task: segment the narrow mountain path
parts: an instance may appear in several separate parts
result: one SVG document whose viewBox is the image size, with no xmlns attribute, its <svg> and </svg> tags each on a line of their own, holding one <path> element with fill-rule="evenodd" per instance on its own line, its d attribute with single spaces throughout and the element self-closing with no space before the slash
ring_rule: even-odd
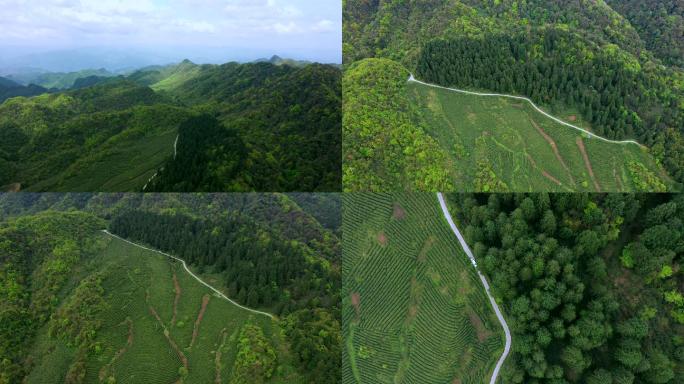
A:
<svg viewBox="0 0 684 384">
<path fill-rule="evenodd" d="M 135 243 L 121 237 L 112 233 L 105 229 L 101 231 L 110 236 L 117 238 L 134 246 L 154 252 L 158 253 L 167 257 L 181 262 L 185 270 L 194 278 L 202 284 L 210 289 L 220 297 L 233 304 L 234 305 L 250 312 L 266 316 L 272 319 L 275 319 L 274 315 L 261 311 L 246 307 L 232 300 L 226 296 L 221 292 L 204 281 L 192 272 L 187 266 L 184 260 L 170 254 Z"/>
<path fill-rule="evenodd" d="M 602 137 L 586 130 L 582 128 L 566 122 L 547 113 L 537 106 L 531 99 L 524 97 L 505 94 L 491 93 L 483 93 L 464 90 L 463 89 L 451 88 L 424 82 L 416 79 L 411 72 L 408 82 L 415 82 L 426 86 L 443 89 L 460 93 L 479 96 L 502 97 L 526 101 L 536 110 L 540 113 L 558 123 L 582 132 L 586 134 L 591 138 L 596 138 L 606 142 L 618 144 L 635 144 L 642 148 L 647 148 L 634 140 L 613 140 Z"/>
<path fill-rule="evenodd" d="M 455 224 L 450 214 L 445 200 L 442 193 L 440 191 L 437 195 L 441 208 L 446 219 L 464 251 L 467 255 L 475 268 L 497 317 L 503 328 L 505 333 L 505 345 L 503 353 L 497 362 L 493 372 L 489 384 L 495 384 L 502 366 L 510 351 L 511 345 L 511 335 L 510 330 L 495 300 L 490 291 L 490 287 L 484 275 L 480 272 L 473 254 Z"/>
</svg>

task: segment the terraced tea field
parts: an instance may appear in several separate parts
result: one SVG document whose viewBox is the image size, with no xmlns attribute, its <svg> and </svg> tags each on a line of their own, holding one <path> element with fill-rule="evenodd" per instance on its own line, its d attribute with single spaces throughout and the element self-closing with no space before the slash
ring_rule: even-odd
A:
<svg viewBox="0 0 684 384">
<path fill-rule="evenodd" d="M 671 182 L 666 174 L 647 151 L 635 144 L 623 144 L 609 143 L 562 125 L 539 113 L 527 102 L 501 97 L 487 97 L 468 95 L 412 82 L 407 84 L 409 96 L 421 107 L 427 131 L 449 155 L 455 165 L 451 171 L 457 191 L 507 191 L 520 192 L 537 190 L 558 191 L 662 191 L 671 186 Z M 575 116 L 559 116 L 565 121 L 582 126 Z"/>
<path fill-rule="evenodd" d="M 503 349 L 503 333 L 474 269 L 449 227 L 441 211 L 435 193 L 419 193 L 398 195 L 362 193 L 343 194 L 343 322 L 345 345 L 343 356 L 343 384 L 360 383 L 459 383 L 463 384 L 488 382 L 495 364 Z"/>
<path fill-rule="evenodd" d="M 102 284 L 109 307 L 97 336 L 101 351 L 87 355 L 85 383 L 224 383 L 229 381 L 238 346 L 238 335 L 243 325 L 250 322 L 262 328 L 267 338 L 271 340 L 278 355 L 278 367 L 269 383 L 301 383 L 301 379 L 289 363 L 290 358 L 282 340 L 278 323 L 263 315 L 254 314 L 240 308 L 219 297 L 188 274 L 178 262 L 173 262 L 158 253 L 142 249 L 115 238 L 107 237 L 112 240 L 100 257 L 92 261 L 92 266 L 104 274 Z M 76 350 L 53 339 L 38 337 L 42 344 L 35 347 L 36 364 L 27 383 L 62 383 L 69 364 L 75 357 Z"/>
</svg>

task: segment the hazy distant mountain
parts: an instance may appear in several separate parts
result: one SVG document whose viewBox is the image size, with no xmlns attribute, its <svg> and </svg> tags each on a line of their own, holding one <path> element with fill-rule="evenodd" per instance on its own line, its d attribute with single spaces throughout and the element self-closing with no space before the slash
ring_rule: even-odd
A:
<svg viewBox="0 0 684 384">
<path fill-rule="evenodd" d="M 281 65 L 285 64 L 290 65 L 296 67 L 300 67 L 311 64 L 312 62 L 304 60 L 285 59 L 278 56 L 279 55 L 274 55 L 269 59 L 263 58 L 255 60 L 254 62 L 268 62 L 275 65 Z"/>
<path fill-rule="evenodd" d="M 4 77 L 0 77 L 0 103 L 4 102 L 6 99 L 18 96 L 32 96 L 48 92 L 48 89 L 37 85 L 32 84 L 28 86 L 24 86 Z"/>
<path fill-rule="evenodd" d="M 49 88 L 67 89 L 72 87 L 76 80 L 90 76 L 107 77 L 114 76 L 115 74 L 103 68 L 98 69 L 87 69 L 74 72 L 52 72 L 42 73 L 32 72 L 6 75 L 7 78 L 23 85 L 34 84 Z"/>
</svg>

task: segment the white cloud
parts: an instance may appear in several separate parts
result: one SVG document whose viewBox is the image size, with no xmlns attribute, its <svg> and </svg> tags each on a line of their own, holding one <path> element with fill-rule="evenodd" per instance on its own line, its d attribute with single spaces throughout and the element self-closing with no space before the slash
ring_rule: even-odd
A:
<svg viewBox="0 0 684 384">
<path fill-rule="evenodd" d="M 321 20 L 314 24 L 311 30 L 315 32 L 330 32 L 334 31 L 335 27 L 335 25 L 332 21 L 325 19 Z"/>
</svg>

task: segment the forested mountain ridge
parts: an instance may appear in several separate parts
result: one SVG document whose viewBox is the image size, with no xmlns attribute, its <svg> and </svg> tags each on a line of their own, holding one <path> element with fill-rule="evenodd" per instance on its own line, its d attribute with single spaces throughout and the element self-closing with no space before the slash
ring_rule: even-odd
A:
<svg viewBox="0 0 684 384">
<path fill-rule="evenodd" d="M 630 20 L 604 2 L 588 1 L 569 2 L 556 1 L 508 1 L 432 0 L 420 2 L 377 1 L 344 1 L 344 62 L 348 69 L 351 63 L 369 58 L 387 58 L 399 62 L 418 79 L 448 87 L 512 94 L 529 97 L 552 114 L 560 113 L 570 116 L 585 128 L 610 138 L 635 140 L 649 147 L 650 153 L 678 183 L 684 182 L 681 129 L 684 125 L 684 72 L 661 54 L 650 50 L 653 45 L 643 40 L 643 25 L 635 29 Z M 366 127 L 384 124 L 382 120 L 365 116 Z M 676 6 L 670 16 L 657 16 L 677 25 Z M 391 97 L 380 94 L 379 102 L 387 104 Z M 373 147 L 373 153 L 365 155 L 374 158 L 383 152 Z M 643 3 L 647 10 L 658 8 L 657 4 Z M 386 155 L 398 159 L 402 154 L 396 151 Z M 351 164 L 345 172 L 345 178 L 356 164 Z M 345 131 L 361 129 L 350 125 Z M 353 103 L 354 99 L 345 99 L 345 104 Z M 372 84 L 376 79 L 368 78 L 367 83 Z M 350 149 L 359 145 L 350 142 Z M 387 175 L 395 171 L 383 170 Z"/>
<path fill-rule="evenodd" d="M 639 0 L 608 0 L 607 3 L 615 10 L 620 13 L 635 27 L 648 49 L 668 64 L 684 67 L 684 5 L 681 1 L 673 0 L 645 1 Z"/>
<path fill-rule="evenodd" d="M 195 76 L 164 88 L 164 92 L 201 111 L 212 112 L 224 127 L 218 126 L 210 119 L 198 121 L 186 130 L 181 129 L 181 143 L 192 143 L 181 150 L 181 155 L 197 159 L 225 154 L 225 158 L 215 164 L 210 161 L 191 161 L 181 158 L 171 160 L 149 187 L 149 191 L 181 190 L 185 191 L 210 190 L 226 190 L 245 191 L 256 185 L 262 190 L 296 191 L 335 191 L 340 189 L 339 171 L 341 167 L 340 145 L 341 97 L 341 75 L 339 69 L 329 65 L 313 64 L 297 69 L 288 65 L 275 66 L 269 63 L 240 64 L 230 63 L 219 66 L 203 66 Z M 222 131 L 233 132 L 240 138 L 220 137 Z M 187 183 L 188 177 L 202 178 L 202 181 Z M 211 165 L 203 168 L 192 167 L 191 164 Z"/>
<path fill-rule="evenodd" d="M 0 105 L 0 135 L 4 135 L 0 149 L 0 186 L 12 183 L 28 190 L 111 191 L 141 190 L 148 183 L 147 190 L 180 191 L 318 190 L 335 191 L 340 189 L 340 71 L 333 66 L 314 64 L 298 67 L 265 63 L 250 64 L 198 65 L 186 60 L 178 64 L 160 67 L 143 68 L 126 76 L 109 77 L 91 76 L 77 79 L 72 90 L 30 98 L 15 98 Z M 178 135 L 181 157 L 174 157 L 174 144 Z M 107 128 L 94 128 L 105 123 Z M 204 117 L 189 121 L 193 117 Z"/>
<path fill-rule="evenodd" d="M 230 382 L 339 382 L 340 359 L 339 288 L 340 282 L 339 249 L 324 249 L 326 243 L 338 243 L 338 238 L 301 209 L 285 195 L 255 194 L 24 194 L 1 194 L 0 242 L 8 251 L 0 269 L 0 282 L 11 291 L 0 290 L 0 314 L 4 343 L 0 343 L 0 378 L 10 383 L 23 378 L 30 384 L 51 376 L 71 382 L 98 382 L 98 377 L 113 375 L 118 379 L 147 368 L 139 360 L 158 359 L 156 374 L 186 377 L 214 377 L 214 370 L 230 377 L 245 369 L 250 380 Z M 274 313 L 276 319 L 272 322 L 266 317 L 252 316 L 227 302 L 224 310 L 217 296 L 197 294 L 205 289 L 179 266 L 154 252 L 144 251 L 99 232 L 104 227 L 135 242 L 161 249 L 186 260 L 192 271 L 240 304 Z M 293 222 L 289 233 L 282 233 L 259 208 L 272 213 L 279 211 Z M 53 294 L 48 306 L 25 305 L 42 297 L 43 283 Z M 179 355 L 179 360 L 149 354 L 149 348 L 169 348 L 172 356 Z M 236 336 L 248 326 L 255 328 L 262 336 Z M 309 241 L 318 230 L 326 234 L 324 242 Z M 123 368 L 114 363 L 122 356 L 132 359 Z M 326 197 L 321 206 L 340 204 Z M 31 233 L 20 228 L 18 223 L 30 224 Z M 46 261 L 41 265 L 38 256 L 44 253 Z M 156 326 L 155 315 L 165 332 Z M 213 364 L 223 358 L 229 363 Z M 21 339 L 21 349 L 13 341 Z"/>
</svg>

